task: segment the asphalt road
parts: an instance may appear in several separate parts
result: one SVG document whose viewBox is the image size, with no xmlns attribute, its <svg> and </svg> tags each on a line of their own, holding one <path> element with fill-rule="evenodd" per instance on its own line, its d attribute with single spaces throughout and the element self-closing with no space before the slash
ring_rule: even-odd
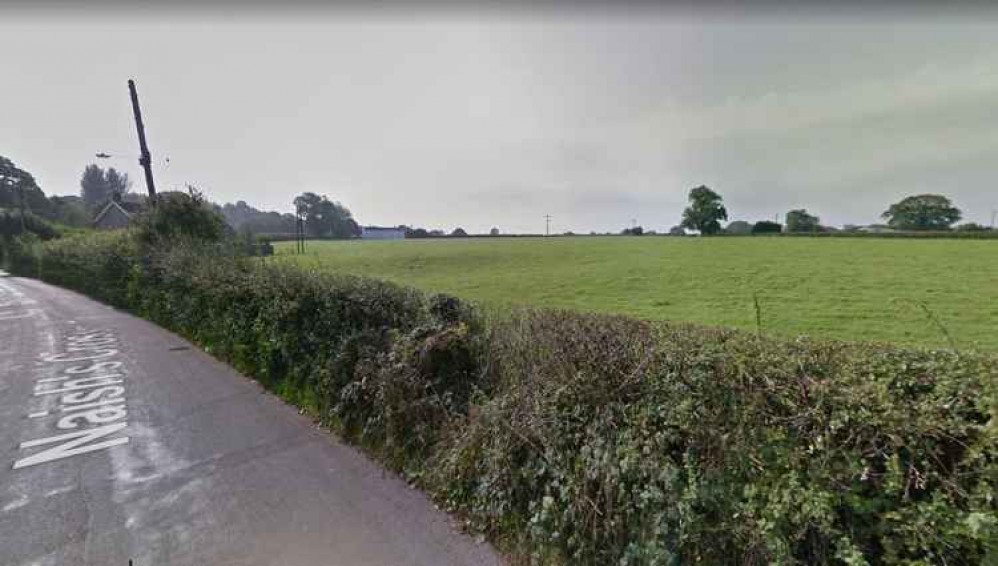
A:
<svg viewBox="0 0 998 566">
<path fill-rule="evenodd" d="M 460 533 L 450 517 L 436 510 L 427 498 L 312 423 L 253 382 L 182 339 L 147 322 L 65 290 L 34 280 L 0 276 L 0 565 L 54 565 L 199 565 L 485 565 L 501 563 L 492 548 Z"/>
</svg>

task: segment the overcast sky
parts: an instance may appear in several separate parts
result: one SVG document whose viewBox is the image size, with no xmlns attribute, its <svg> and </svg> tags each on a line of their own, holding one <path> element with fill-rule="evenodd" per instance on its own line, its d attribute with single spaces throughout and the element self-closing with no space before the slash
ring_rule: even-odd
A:
<svg viewBox="0 0 998 566">
<path fill-rule="evenodd" d="M 773 8 L 753 12 L 633 9 L 451 12 L 440 7 L 425 14 L 312 9 L 289 4 L 283 13 L 201 10 L 191 5 L 168 13 L 109 6 L 88 11 L 0 9 L 0 153 L 34 174 L 47 194 L 78 194 L 80 173 L 98 151 L 121 156 L 103 163 L 128 171 L 138 191 L 144 191 L 126 81 L 137 81 L 160 190 L 196 183 L 216 202 L 244 200 L 259 208 L 289 211 L 293 195 L 309 189 L 348 205 L 362 224 L 423 226 L 474 231 L 543 232 L 545 214 L 551 214 L 553 231 L 619 230 L 635 220 L 646 228 L 664 230 L 678 223 L 689 188 L 705 183 L 723 195 L 732 219 L 759 220 L 803 206 L 829 224 L 876 222 L 888 205 L 909 193 L 938 192 L 950 196 L 970 220 L 988 224 L 998 203 L 998 12 L 947 17 L 884 7 L 875 12 L 843 10 L 832 14 L 801 10 L 781 15 Z"/>
</svg>

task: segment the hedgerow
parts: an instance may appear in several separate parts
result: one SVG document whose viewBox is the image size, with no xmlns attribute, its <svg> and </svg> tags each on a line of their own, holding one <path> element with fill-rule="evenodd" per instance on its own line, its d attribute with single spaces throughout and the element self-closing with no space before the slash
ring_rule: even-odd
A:
<svg viewBox="0 0 998 566">
<path fill-rule="evenodd" d="M 70 237 L 37 245 L 30 273 L 136 312 L 186 336 L 298 405 L 414 482 L 525 563 L 618 565 L 727 564 L 993 564 L 998 558 L 998 358 L 982 353 L 908 349 L 885 345 L 771 338 L 743 332 L 547 310 L 525 310 L 492 315 L 447 296 L 431 296 L 389 283 L 343 275 L 330 276 L 227 255 L 215 247 L 181 245 L 163 249 L 146 249 L 125 233 Z"/>
</svg>

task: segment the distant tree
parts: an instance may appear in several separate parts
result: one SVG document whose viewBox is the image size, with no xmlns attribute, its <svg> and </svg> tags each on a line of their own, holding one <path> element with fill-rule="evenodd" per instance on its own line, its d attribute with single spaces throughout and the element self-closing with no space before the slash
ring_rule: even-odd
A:
<svg viewBox="0 0 998 566">
<path fill-rule="evenodd" d="M 444 237 L 445 235 L 444 231 L 439 229 L 433 229 L 428 232 L 428 237 Z"/>
<path fill-rule="evenodd" d="M 644 232 L 642 226 L 634 226 L 636 227 L 626 228 L 620 232 L 623 235 L 641 236 Z"/>
<path fill-rule="evenodd" d="M 955 230 L 959 232 L 986 232 L 991 230 L 991 228 L 974 222 L 967 223 L 961 224 L 955 227 Z"/>
<path fill-rule="evenodd" d="M 81 189 L 81 196 L 85 204 L 92 210 L 94 210 L 106 204 L 110 196 L 110 189 L 104 172 L 102 168 L 95 164 L 91 164 L 86 167 L 81 177 L 80 183 Z"/>
<path fill-rule="evenodd" d="M 457 228 L 456 228 L 451 232 L 450 236 L 455 237 L 467 237 L 468 235 L 463 228 L 459 227 Z"/>
<path fill-rule="evenodd" d="M 949 230 L 951 225 L 960 220 L 962 216 L 960 210 L 953 206 L 950 200 L 945 196 L 934 194 L 923 194 L 908 197 L 893 205 L 882 214 L 882 218 L 887 219 L 890 227 L 903 230 Z"/>
<path fill-rule="evenodd" d="M 776 222 L 770 221 L 759 221 L 754 224 L 752 230 L 752 234 L 762 234 L 781 233 L 782 229 L 782 225 Z"/>
<path fill-rule="evenodd" d="M 88 227 L 94 218 L 84 203 L 81 197 L 72 195 L 70 196 L 55 196 L 49 197 L 52 209 L 52 220 L 71 227 Z"/>
<path fill-rule="evenodd" d="M 724 233 L 732 235 L 747 235 L 751 234 L 752 228 L 752 224 L 746 221 L 737 220 L 730 223 L 724 228 Z"/>
<path fill-rule="evenodd" d="M 428 238 L 430 235 L 428 231 L 424 228 L 414 228 L 406 226 L 403 226 L 405 232 L 405 236 L 407 239 L 412 238 L 417 239 Z"/>
<path fill-rule="evenodd" d="M 131 190 L 132 183 L 127 174 L 119 172 L 112 167 L 105 172 L 105 180 L 110 198 L 120 199 Z"/>
<path fill-rule="evenodd" d="M 490 236 L 498 236 L 500 235 L 500 231 L 497 227 L 493 227 L 489 232 Z"/>
<path fill-rule="evenodd" d="M 681 226 L 676 225 L 670 228 L 668 234 L 674 236 L 685 236 L 687 231 Z"/>
<path fill-rule="evenodd" d="M 217 211 L 222 214 L 229 226 L 238 231 L 245 234 L 290 234 L 295 232 L 296 222 L 293 214 L 259 210 L 240 200 L 233 204 L 227 203 L 219 207 Z"/>
<path fill-rule="evenodd" d="M 863 226 L 851 224 L 845 224 L 842 229 L 843 232 L 850 233 L 856 233 L 861 231 L 862 227 Z"/>
<path fill-rule="evenodd" d="M 720 220 L 727 220 L 727 212 L 722 203 L 722 197 L 706 186 L 700 186 L 690 190 L 689 199 L 691 205 L 684 210 L 681 227 L 699 231 L 702 235 L 710 235 L 718 233 L 721 229 Z"/>
<path fill-rule="evenodd" d="M 310 192 L 305 192 L 294 199 L 294 204 L 303 209 L 305 217 L 306 231 L 312 236 L 320 238 L 329 238 L 344 239 L 359 236 L 361 232 L 359 224 L 354 220 L 350 211 L 340 203 L 331 201 L 325 196 Z"/>
<path fill-rule="evenodd" d="M 788 212 L 786 216 L 786 224 L 788 232 L 801 233 L 807 233 L 818 232 L 820 229 L 820 219 L 816 216 L 810 214 L 804 209 L 796 209 Z"/>
</svg>

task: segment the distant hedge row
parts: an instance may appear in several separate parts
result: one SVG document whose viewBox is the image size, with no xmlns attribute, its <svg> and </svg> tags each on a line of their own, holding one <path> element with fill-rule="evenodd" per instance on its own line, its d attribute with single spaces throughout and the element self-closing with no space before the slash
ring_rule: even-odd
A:
<svg viewBox="0 0 998 566">
<path fill-rule="evenodd" d="M 998 230 L 985 230 L 983 231 L 905 231 L 883 232 L 846 232 L 842 231 L 836 232 L 796 233 L 763 234 L 760 236 L 794 237 L 839 238 L 904 238 L 927 239 L 998 239 Z"/>
<path fill-rule="evenodd" d="M 888 346 L 766 338 L 748 333 L 545 310 L 488 315 L 461 302 L 370 279 L 326 275 L 216 255 L 205 249 L 186 247 L 145 253 L 125 234 L 97 234 L 48 242 L 35 248 L 31 274 L 136 312 L 188 337 L 314 415 L 418 485 L 525 563 L 598 565 L 761 564 L 994 564 L 998 553 L 998 359 L 982 354 L 905 349 Z"/>
</svg>

